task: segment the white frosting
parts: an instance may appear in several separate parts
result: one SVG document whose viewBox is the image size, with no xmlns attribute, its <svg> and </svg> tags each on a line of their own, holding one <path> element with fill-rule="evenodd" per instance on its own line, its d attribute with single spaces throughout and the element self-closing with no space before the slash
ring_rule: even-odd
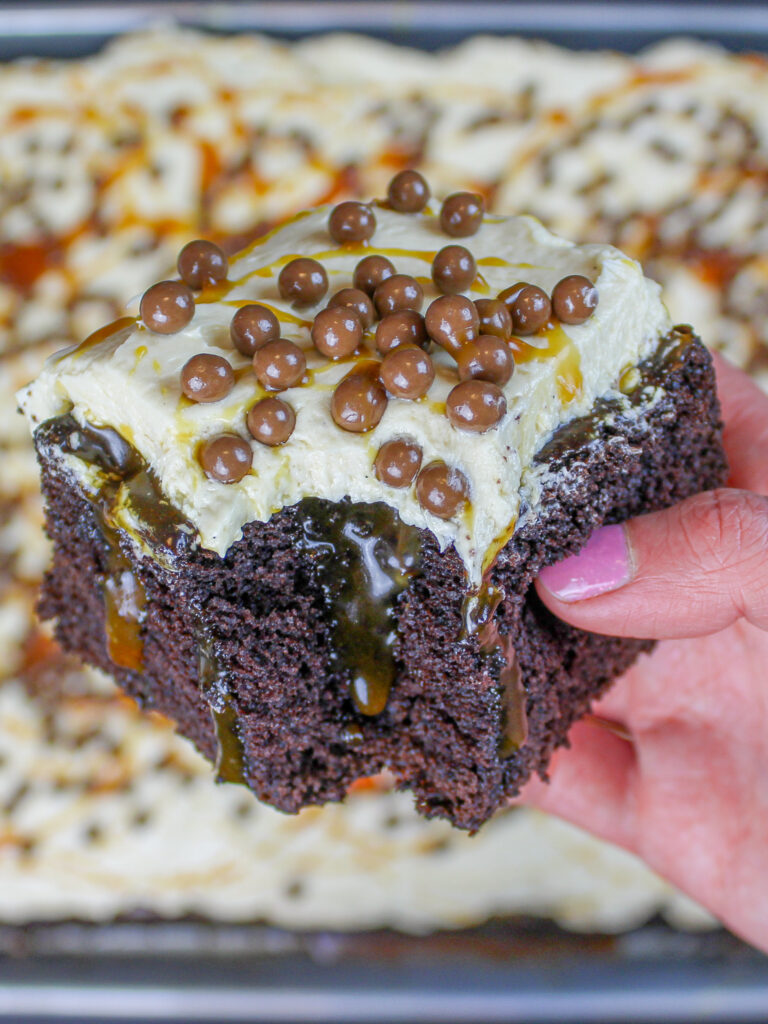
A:
<svg viewBox="0 0 768 1024">
<path fill-rule="evenodd" d="M 223 300 L 199 303 L 190 326 L 173 336 L 159 336 L 138 325 L 50 360 L 37 380 L 19 395 L 21 404 L 33 428 L 70 407 L 78 420 L 115 427 L 135 445 L 157 474 L 165 494 L 197 528 L 202 545 L 223 555 L 249 520 L 266 521 L 272 513 L 307 496 L 389 503 L 407 524 L 430 529 L 443 547 L 454 544 L 475 584 L 480 580 L 484 558 L 496 539 L 506 536 L 518 517 L 522 477 L 537 450 L 559 424 L 588 411 L 597 397 L 615 389 L 620 372 L 646 355 L 670 325 L 656 285 L 644 278 L 639 265 L 611 246 L 577 246 L 556 237 L 531 218 L 488 216 L 477 234 L 462 241 L 473 251 L 486 286 L 477 279 L 469 297 L 492 296 L 523 278 L 549 291 L 566 274 L 583 274 L 596 282 L 600 298 L 596 313 L 583 325 L 558 328 L 564 352 L 520 363 L 504 390 L 509 410 L 497 428 L 480 435 L 454 428 L 445 416 L 444 401 L 458 379 L 453 361 L 439 349 L 435 354 L 437 376 L 424 401 L 390 400 L 380 424 L 367 435 L 352 434 L 334 425 L 329 409 L 334 386 L 349 370 L 349 362 L 331 363 L 312 349 L 307 322 L 320 306 L 299 313 L 279 298 L 276 281 L 281 268 L 295 253 L 321 258 L 330 278 L 330 293 L 352 284 L 353 269 L 367 249 L 336 247 L 325 229 L 330 206 L 299 216 L 233 261 L 229 272 L 233 286 Z M 261 392 L 244 358 L 231 347 L 228 327 L 238 303 L 259 299 L 273 306 L 283 320 L 282 333 L 305 347 L 313 382 L 282 392 L 297 414 L 296 430 L 286 444 L 272 449 L 252 440 L 253 468 L 241 482 L 228 486 L 206 478 L 196 458 L 199 442 L 226 431 L 246 436 L 244 414 Z M 425 465 L 437 459 L 459 468 L 469 480 L 472 500 L 464 514 L 443 521 L 420 507 L 413 488 L 394 489 L 378 481 L 371 466 L 381 443 L 400 436 L 414 439 L 423 449 Z M 428 276 L 432 255 L 450 240 L 440 229 L 435 200 L 424 214 L 412 216 L 376 207 L 377 229 L 370 249 L 390 254 L 398 270 L 423 279 L 426 306 L 438 293 Z M 228 398 L 208 405 L 180 402 L 179 372 L 190 356 L 202 351 L 223 354 L 243 373 Z M 532 346 L 546 345 L 546 337 L 530 338 Z M 371 331 L 364 342 L 373 350 Z"/>
</svg>

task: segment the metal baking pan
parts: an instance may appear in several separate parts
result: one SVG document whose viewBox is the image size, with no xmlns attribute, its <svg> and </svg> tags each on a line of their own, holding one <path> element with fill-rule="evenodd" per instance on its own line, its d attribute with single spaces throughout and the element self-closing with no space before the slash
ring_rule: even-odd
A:
<svg viewBox="0 0 768 1024">
<path fill-rule="evenodd" d="M 658 922 L 619 937 L 569 935 L 546 923 L 514 920 L 423 938 L 383 932 L 354 935 L 288 933 L 261 926 L 220 926 L 194 921 L 171 923 L 132 920 L 109 925 L 63 924 L 17 928 L 0 926 L 0 1024 L 45 1024 L 49 1022 L 296 1022 L 502 1022 L 734 1022 L 768 1020 L 768 959 L 723 931 L 696 936 L 678 933 Z M 289 38 L 316 32 L 350 30 L 429 49 L 450 45 L 475 32 L 520 33 L 577 48 L 608 48 L 633 51 L 673 33 L 717 41 L 735 50 L 768 51 L 768 6 L 763 3 L 553 3 L 331 2 L 195 3 L 20 3 L 0 3 L 0 60 L 20 56 L 73 57 L 93 52 L 115 35 L 171 20 L 217 32 L 262 31 Z"/>
</svg>

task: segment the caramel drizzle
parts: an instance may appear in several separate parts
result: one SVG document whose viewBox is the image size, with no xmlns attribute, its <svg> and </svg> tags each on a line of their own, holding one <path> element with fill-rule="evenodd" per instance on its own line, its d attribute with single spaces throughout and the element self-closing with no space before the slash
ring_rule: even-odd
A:
<svg viewBox="0 0 768 1024">
<path fill-rule="evenodd" d="M 533 344 L 530 339 L 514 337 L 511 341 L 515 362 L 521 364 L 536 360 L 551 359 L 556 360 L 556 379 L 559 397 L 564 404 L 568 404 L 581 395 L 583 387 L 580 353 L 576 345 L 559 323 L 552 323 L 532 337 L 544 344 Z"/>
</svg>

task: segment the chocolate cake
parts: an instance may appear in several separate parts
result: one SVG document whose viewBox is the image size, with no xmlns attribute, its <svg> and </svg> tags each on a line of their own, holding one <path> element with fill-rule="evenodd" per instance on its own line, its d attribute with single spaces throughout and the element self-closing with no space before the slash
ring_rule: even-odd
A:
<svg viewBox="0 0 768 1024">
<path fill-rule="evenodd" d="M 385 202 L 339 204 L 300 215 L 229 262 L 212 243 L 194 242 L 179 255 L 180 280 L 163 282 L 144 293 L 137 316 L 125 316 L 52 361 L 21 397 L 40 456 L 54 558 L 40 605 L 64 646 L 110 672 L 141 705 L 162 711 L 217 764 L 220 779 L 246 783 L 260 798 L 286 811 L 342 798 L 353 780 L 386 768 L 415 795 L 419 809 L 473 831 L 547 761 L 571 724 L 649 643 L 586 634 L 557 621 L 539 603 L 531 584 L 542 567 L 578 549 L 595 527 L 669 504 L 725 479 L 718 410 L 709 356 L 690 328 L 672 328 L 655 286 L 633 261 L 608 245 L 575 246 L 550 234 L 533 218 L 489 216 L 479 195 L 461 192 L 436 203 L 420 175 L 406 171 L 394 179 Z"/>
</svg>

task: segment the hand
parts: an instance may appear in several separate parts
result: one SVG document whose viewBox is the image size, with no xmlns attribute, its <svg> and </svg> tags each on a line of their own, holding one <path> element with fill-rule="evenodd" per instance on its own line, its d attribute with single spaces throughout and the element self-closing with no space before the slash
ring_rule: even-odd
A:
<svg viewBox="0 0 768 1024">
<path fill-rule="evenodd" d="M 589 631 L 662 640 L 651 656 L 643 656 L 594 708 L 595 715 L 614 722 L 618 728 L 612 732 L 587 719 L 572 727 L 569 747 L 554 754 L 549 785 L 533 779 L 523 798 L 631 851 L 703 905 L 740 936 L 768 952 L 768 497 L 768 399 L 745 374 L 716 358 L 731 475 L 729 487 L 692 497 L 674 508 L 597 531 L 581 553 L 543 571 L 536 585 L 541 599 L 558 616 Z"/>
</svg>

